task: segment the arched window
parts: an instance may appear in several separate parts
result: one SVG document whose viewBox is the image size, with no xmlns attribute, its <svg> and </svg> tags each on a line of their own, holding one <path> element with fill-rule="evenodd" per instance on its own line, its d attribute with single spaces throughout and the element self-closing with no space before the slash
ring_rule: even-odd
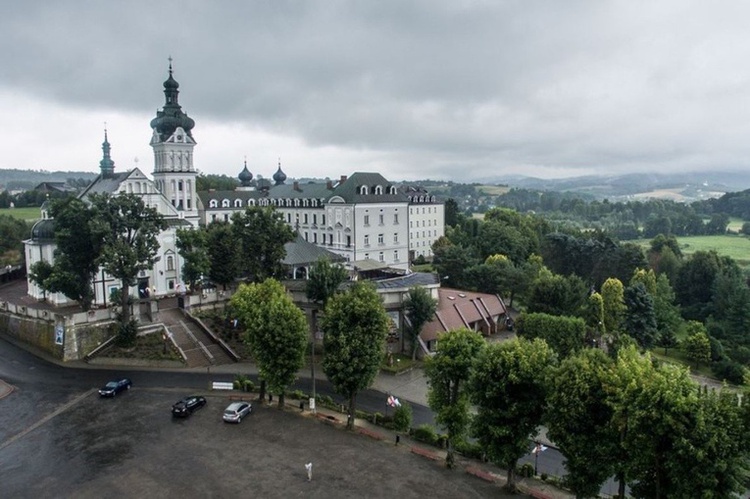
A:
<svg viewBox="0 0 750 499">
<path fill-rule="evenodd" d="M 318 203 L 317 199 L 313 199 L 312 201 L 312 205 L 313 207 L 317 207 Z"/>
<path fill-rule="evenodd" d="M 309 205 L 309 201 L 308 199 L 304 199 L 303 202 L 303 207 L 308 207 Z"/>
<path fill-rule="evenodd" d="M 171 256 L 167 256 L 166 262 L 167 266 L 167 271 L 174 271 L 174 257 L 170 255 Z"/>
<path fill-rule="evenodd" d="M 292 207 L 292 200 L 288 198 L 286 200 L 286 207 Z"/>
<path fill-rule="evenodd" d="M 295 207 L 299 207 L 300 205 L 300 201 L 297 197 L 295 200 L 294 198 L 294 205 Z"/>
<path fill-rule="evenodd" d="M 222 200 L 222 207 L 228 208 L 229 206 L 230 208 L 230 201 L 229 199 L 226 199 Z"/>
<path fill-rule="evenodd" d="M 360 189 L 360 195 L 366 195 L 368 194 L 368 190 L 367 186 L 361 186 Z"/>
<path fill-rule="evenodd" d="M 218 204 L 217 200 L 213 199 L 211 201 L 210 199 L 209 206 L 211 208 L 215 208 L 219 205 Z"/>
<path fill-rule="evenodd" d="M 256 204 L 254 199 L 249 199 L 248 202 L 248 206 L 255 206 Z"/>
<path fill-rule="evenodd" d="M 236 199 L 234 203 L 234 206 L 237 208 L 242 207 L 242 200 L 240 199 Z"/>
<path fill-rule="evenodd" d="M 396 187 L 394 186 L 390 186 L 389 189 L 389 193 L 392 194 L 392 195 L 397 193 L 396 191 Z"/>
<path fill-rule="evenodd" d="M 381 195 L 383 194 L 383 190 L 382 186 L 378 185 L 376 187 L 375 185 L 374 194 L 377 195 Z"/>
</svg>

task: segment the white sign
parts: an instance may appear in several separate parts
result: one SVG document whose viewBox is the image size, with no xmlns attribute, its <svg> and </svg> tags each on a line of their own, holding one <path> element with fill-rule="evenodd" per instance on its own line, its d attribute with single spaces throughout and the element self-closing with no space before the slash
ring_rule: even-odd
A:
<svg viewBox="0 0 750 499">
<path fill-rule="evenodd" d="M 312 411 L 316 410 L 315 409 L 315 398 L 311 397 L 309 399 L 309 409 Z"/>
<path fill-rule="evenodd" d="M 57 325 L 55 328 L 55 344 L 58 345 L 63 345 L 64 341 L 64 329 L 63 325 Z"/>
</svg>

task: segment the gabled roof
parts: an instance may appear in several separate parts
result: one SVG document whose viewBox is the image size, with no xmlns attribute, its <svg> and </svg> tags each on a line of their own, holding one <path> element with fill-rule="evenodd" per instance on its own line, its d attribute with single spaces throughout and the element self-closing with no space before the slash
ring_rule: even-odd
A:
<svg viewBox="0 0 750 499">
<path fill-rule="evenodd" d="M 412 273 L 402 276 L 374 281 L 374 283 L 377 289 L 388 289 L 411 288 L 417 286 L 434 286 L 439 284 L 439 279 L 437 274 L 420 272 L 412 272 Z"/>
<path fill-rule="evenodd" d="M 432 321 L 425 325 L 420 334 L 421 338 L 425 341 L 437 339 L 439 333 L 465 327 L 472 328 L 477 323 L 488 325 L 496 320 L 499 316 L 508 313 L 501 299 L 496 295 L 459 290 L 448 288 L 439 288 L 438 293 L 438 303 L 436 313 Z"/>
<path fill-rule="evenodd" d="M 121 183 L 129 177 L 132 171 L 114 173 L 105 177 L 100 174 L 89 184 L 79 196 L 79 199 L 84 199 L 94 193 L 106 193 L 113 194 L 118 191 Z"/>
<path fill-rule="evenodd" d="M 395 202 L 408 202 L 407 196 L 397 189 L 395 190 L 395 194 L 390 194 L 390 188 L 394 185 L 378 173 L 364 172 L 355 172 L 352 176 L 346 179 L 343 183 L 339 182 L 333 190 L 329 199 L 338 196 L 347 204 L 372 203 Z M 383 194 L 374 194 L 375 186 L 380 186 L 383 190 Z M 361 194 L 361 187 L 366 186 L 368 194 Z"/>
</svg>

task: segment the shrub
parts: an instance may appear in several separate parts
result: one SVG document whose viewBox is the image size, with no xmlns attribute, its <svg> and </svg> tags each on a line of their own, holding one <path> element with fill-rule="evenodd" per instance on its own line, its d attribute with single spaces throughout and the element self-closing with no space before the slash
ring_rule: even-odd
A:
<svg viewBox="0 0 750 499">
<path fill-rule="evenodd" d="M 423 424 L 413 430 L 412 436 L 415 440 L 432 445 L 436 444 L 438 436 L 433 426 L 428 424 Z"/>
<path fill-rule="evenodd" d="M 730 360 L 722 360 L 722 361 L 714 363 L 711 366 L 712 371 L 717 377 L 721 379 L 737 385 L 742 385 L 744 381 L 745 369 L 741 364 Z"/>
<path fill-rule="evenodd" d="M 309 397 L 301 390 L 294 390 L 291 394 L 291 398 L 293 398 L 299 400 L 305 400 Z"/>
<path fill-rule="evenodd" d="M 528 463 L 524 463 L 524 464 L 520 466 L 517 470 L 517 474 L 522 477 L 526 477 L 526 478 L 535 476 L 534 475 L 534 467 L 532 464 Z"/>
<path fill-rule="evenodd" d="M 132 320 L 125 324 L 117 324 L 117 345 L 123 347 L 131 347 L 135 345 L 137 334 L 138 327 L 136 320 Z"/>
<path fill-rule="evenodd" d="M 411 427 L 412 421 L 412 408 L 410 404 L 405 402 L 396 408 L 393 418 L 393 424 L 395 430 L 404 432 L 408 431 Z"/>
<path fill-rule="evenodd" d="M 248 379 L 246 379 L 243 384 L 243 388 L 245 392 L 254 392 L 255 390 L 255 384 L 252 380 Z"/>
<path fill-rule="evenodd" d="M 246 381 L 250 381 L 246 375 L 239 373 L 235 375 L 235 379 L 233 381 L 233 388 L 239 390 L 240 390 L 244 389 Z"/>
<path fill-rule="evenodd" d="M 477 459 L 481 460 L 483 456 L 483 452 L 481 447 L 478 443 L 474 442 L 469 442 L 465 440 L 455 443 L 455 451 L 463 456 L 472 459 Z"/>
</svg>

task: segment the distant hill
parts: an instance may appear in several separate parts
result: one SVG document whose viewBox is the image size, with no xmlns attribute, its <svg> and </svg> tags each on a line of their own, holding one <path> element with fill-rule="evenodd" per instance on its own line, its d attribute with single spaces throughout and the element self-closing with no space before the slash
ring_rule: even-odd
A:
<svg viewBox="0 0 750 499">
<path fill-rule="evenodd" d="M 501 184 L 521 188 L 537 190 L 572 192 L 591 195 L 599 199 L 622 200 L 629 200 L 651 198 L 666 198 L 686 202 L 720 197 L 723 193 L 740 191 L 750 188 L 750 173 L 734 172 L 685 172 L 669 174 L 650 174 L 644 173 L 620 175 L 594 175 L 560 179 L 544 179 L 520 176 L 501 176 L 480 179 L 483 184 Z"/>
<path fill-rule="evenodd" d="M 69 179 L 83 179 L 87 181 L 93 180 L 97 174 L 92 172 L 70 171 L 61 171 L 53 172 L 40 170 L 0 169 L 0 191 L 6 190 L 11 190 L 30 189 L 42 182 L 65 182 Z"/>
</svg>

